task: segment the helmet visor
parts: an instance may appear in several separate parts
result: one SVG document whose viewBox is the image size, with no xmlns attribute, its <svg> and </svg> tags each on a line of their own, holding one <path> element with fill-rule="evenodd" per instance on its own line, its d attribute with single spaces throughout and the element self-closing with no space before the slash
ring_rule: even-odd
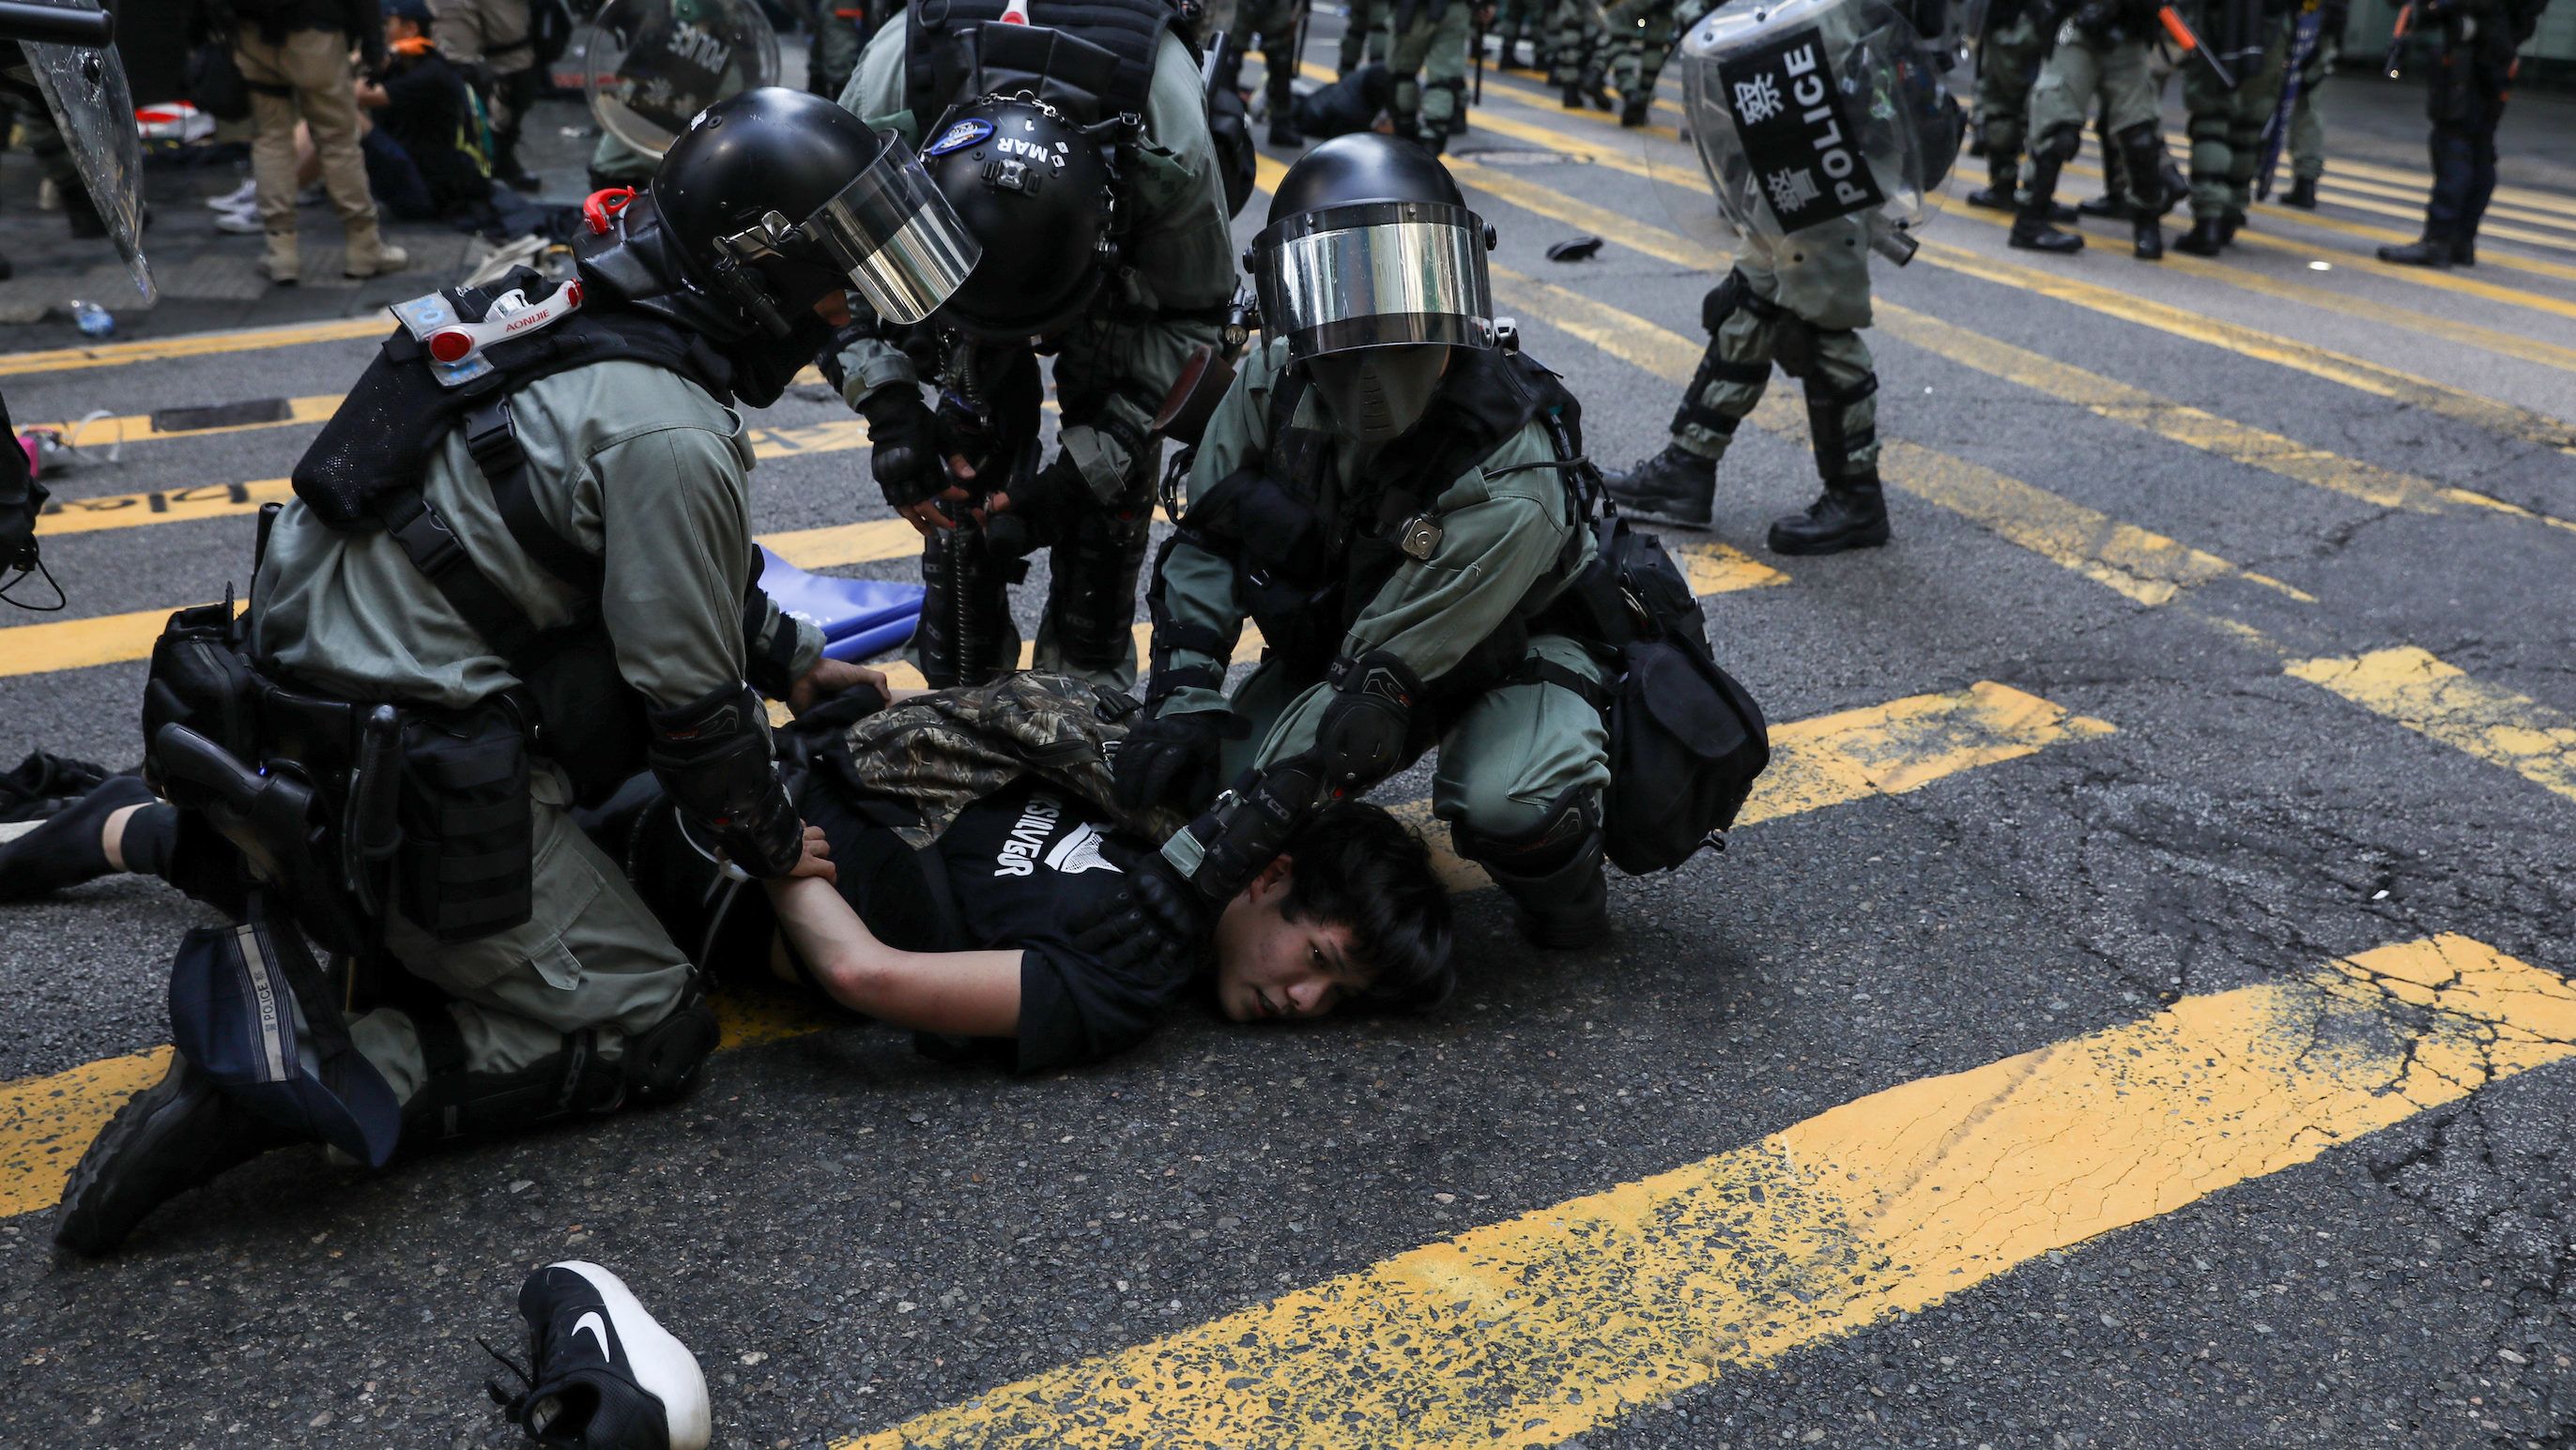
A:
<svg viewBox="0 0 2576 1450">
<path fill-rule="evenodd" d="M 1267 335 L 1289 338 L 1291 358 L 1300 359 L 1359 348 L 1427 344 L 1482 348 L 1493 345 L 1492 307 L 1486 257 L 1487 228 L 1471 210 L 1441 203 L 1373 202 L 1325 208 L 1291 217 L 1265 230 L 1254 240 L 1252 264 Z"/>
<path fill-rule="evenodd" d="M 979 261 L 983 249 L 909 149 L 891 138 L 875 161 L 799 228 L 823 249 L 880 316 L 905 325 L 921 321 L 951 297 Z"/>
</svg>

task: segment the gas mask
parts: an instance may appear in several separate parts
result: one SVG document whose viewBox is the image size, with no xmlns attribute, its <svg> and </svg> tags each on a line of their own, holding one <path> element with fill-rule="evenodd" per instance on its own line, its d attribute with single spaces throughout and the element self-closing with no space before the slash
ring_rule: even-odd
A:
<svg viewBox="0 0 2576 1450">
<path fill-rule="evenodd" d="M 1355 349 L 1311 358 L 1305 364 L 1327 412 L 1339 429 L 1366 448 L 1377 449 L 1403 435 L 1424 417 L 1447 369 L 1448 347 L 1437 344 L 1416 344 Z"/>
</svg>

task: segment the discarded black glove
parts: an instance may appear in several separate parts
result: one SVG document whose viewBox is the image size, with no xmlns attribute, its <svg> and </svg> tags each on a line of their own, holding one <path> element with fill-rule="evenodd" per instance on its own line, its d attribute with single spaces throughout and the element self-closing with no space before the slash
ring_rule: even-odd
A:
<svg viewBox="0 0 2576 1450">
<path fill-rule="evenodd" d="M 895 385 L 872 392 L 859 406 L 869 423 L 873 474 L 889 505 L 901 509 L 941 495 L 949 485 L 946 468 L 937 446 L 935 416 L 912 385 Z"/>
<path fill-rule="evenodd" d="M 1558 242 L 1546 248 L 1546 256 L 1550 261 L 1563 263 L 1588 260 L 1598 253 L 1604 245 L 1604 238 L 1597 236 L 1585 235 Z"/>
<path fill-rule="evenodd" d="M 988 543 L 995 553 L 1006 558 L 1022 558 L 1042 547 L 1050 547 L 1067 535 L 1085 510 L 1097 506 L 1089 486 L 1074 461 L 1061 453 L 1027 482 L 1010 490 L 1008 509 L 989 518 L 984 529 Z"/>
<path fill-rule="evenodd" d="M 1243 727 L 1229 711 L 1192 711 L 1141 720 L 1132 727 L 1117 753 L 1114 786 L 1119 805 L 1135 811 L 1168 804 L 1185 809 L 1196 809 L 1215 795 L 1219 761 L 1224 741 L 1243 732 Z"/>
</svg>

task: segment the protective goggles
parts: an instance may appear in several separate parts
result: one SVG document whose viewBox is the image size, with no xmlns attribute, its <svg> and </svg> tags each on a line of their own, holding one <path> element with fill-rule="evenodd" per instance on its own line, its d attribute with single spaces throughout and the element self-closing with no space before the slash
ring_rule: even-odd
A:
<svg viewBox="0 0 2576 1450">
<path fill-rule="evenodd" d="M 948 300 L 979 261 L 983 251 L 909 149 L 889 137 L 879 156 L 843 190 L 799 224 L 772 210 L 755 226 L 721 239 L 721 244 L 744 263 L 782 254 L 799 241 L 819 251 L 850 281 L 879 316 L 904 325 L 919 322 Z"/>
<path fill-rule="evenodd" d="M 1494 233 L 1475 213 L 1456 205 L 1422 202 L 1367 202 L 1322 208 L 1280 221 L 1255 237 L 1250 260 L 1266 335 L 1288 338 L 1292 360 L 1361 348 L 1429 344 L 1483 348 L 1494 345 L 1493 312 L 1486 258 Z"/>
</svg>

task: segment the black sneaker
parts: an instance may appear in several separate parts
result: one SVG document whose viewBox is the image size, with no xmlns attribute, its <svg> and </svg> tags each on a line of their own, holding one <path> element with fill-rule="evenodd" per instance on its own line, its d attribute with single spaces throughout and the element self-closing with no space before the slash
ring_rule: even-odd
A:
<svg viewBox="0 0 2576 1450">
<path fill-rule="evenodd" d="M 187 1058 L 174 1053 L 165 1078 L 129 1101 L 91 1143 L 72 1172 L 56 1221 L 55 1243 L 79 1255 L 96 1257 L 117 1248 L 155 1207 L 241 1163 L 295 1140 L 289 1132 L 260 1118 L 226 1095 Z"/>
<path fill-rule="evenodd" d="M 486 1385 L 491 1396 L 536 1445 L 586 1450 L 705 1450 L 711 1435 L 711 1410 L 702 1370 L 689 1350 L 658 1324 L 617 1276 L 595 1264 L 571 1260 L 539 1268 L 522 1284 L 517 1307 L 529 1326 L 529 1367 L 523 1368 L 486 1346 L 524 1385 L 512 1394 L 496 1378 Z"/>
<path fill-rule="evenodd" d="M 1607 475 L 1604 481 L 1607 494 L 1620 509 L 1636 517 L 1705 530 L 1711 523 L 1716 462 L 1669 443 L 1661 452 L 1627 472 Z"/>
<path fill-rule="evenodd" d="M 158 799 L 138 777 L 117 775 L 38 822 L 0 824 L 0 903 L 30 900 L 114 873 L 104 851 L 101 833 L 109 817 L 120 808 L 153 804 Z"/>
<path fill-rule="evenodd" d="M 17 767 L 0 777 L 0 823 L 45 819 L 69 801 L 86 794 L 108 778 L 109 772 L 97 764 L 37 751 L 27 756 Z"/>
</svg>

